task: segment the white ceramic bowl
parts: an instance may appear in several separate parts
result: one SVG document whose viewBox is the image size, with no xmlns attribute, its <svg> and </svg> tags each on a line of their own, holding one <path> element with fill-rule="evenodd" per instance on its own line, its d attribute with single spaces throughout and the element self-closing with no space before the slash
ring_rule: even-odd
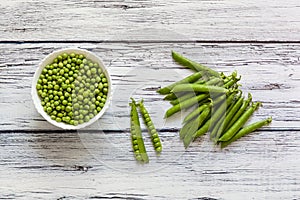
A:
<svg viewBox="0 0 300 200">
<path fill-rule="evenodd" d="M 35 107 L 40 114 L 49 122 L 54 125 L 63 129 L 80 129 L 90 125 L 99 119 L 104 113 L 107 109 L 111 100 L 112 92 L 112 88 L 111 79 L 106 68 L 98 56 L 91 52 L 83 49 L 75 48 L 65 48 L 67 49 L 63 49 L 55 51 L 50 54 L 43 59 L 39 65 L 34 75 L 34 77 L 32 83 L 31 94 Z M 86 58 L 91 60 L 94 62 L 98 63 L 99 67 L 101 68 L 107 79 L 108 85 L 108 90 L 107 99 L 103 108 L 102 109 L 94 118 L 90 119 L 90 121 L 80 124 L 76 126 L 67 124 L 63 122 L 58 122 L 54 120 L 52 120 L 50 116 L 43 110 L 43 106 L 41 104 L 41 100 L 37 93 L 36 86 L 38 80 L 41 73 L 45 66 L 52 63 L 55 58 L 59 55 L 63 54 L 64 53 L 71 54 L 69 53 L 81 54 L 85 56 Z"/>
</svg>

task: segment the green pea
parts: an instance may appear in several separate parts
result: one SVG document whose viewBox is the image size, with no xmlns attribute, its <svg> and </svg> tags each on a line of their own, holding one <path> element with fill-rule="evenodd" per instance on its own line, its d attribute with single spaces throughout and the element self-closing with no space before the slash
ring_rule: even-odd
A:
<svg viewBox="0 0 300 200">
<path fill-rule="evenodd" d="M 78 95 L 78 100 L 82 101 L 84 99 L 82 95 Z"/>
<path fill-rule="evenodd" d="M 41 95 L 43 98 L 47 96 L 47 93 L 45 92 L 44 91 Z"/>
<path fill-rule="evenodd" d="M 107 88 L 103 88 L 103 93 L 106 94 L 108 93 L 108 89 Z"/>
<path fill-rule="evenodd" d="M 156 152 L 161 152 L 162 151 L 162 147 L 160 146 L 155 148 Z"/>
<path fill-rule="evenodd" d="M 161 146 L 160 140 L 158 143 L 157 141 L 154 145 L 155 149 L 156 148 Z"/>
<path fill-rule="evenodd" d="M 91 71 L 92 74 L 96 74 L 97 73 L 97 69 L 96 68 L 92 68 Z"/>
<path fill-rule="evenodd" d="M 85 116 L 84 121 L 87 122 L 91 119 L 90 118 L 89 116 Z"/>
<path fill-rule="evenodd" d="M 86 104 L 89 103 L 89 99 L 87 98 L 82 101 Z"/>
<path fill-rule="evenodd" d="M 104 103 L 106 102 L 106 98 L 103 98 L 102 96 L 101 102 Z"/>
<path fill-rule="evenodd" d="M 90 119 L 94 118 L 94 114 L 90 113 L 89 115 Z"/>
<path fill-rule="evenodd" d="M 72 107 L 68 106 L 66 108 L 66 112 L 68 112 L 72 111 Z"/>
<path fill-rule="evenodd" d="M 157 138 L 153 138 L 153 142 L 155 143 L 160 142 L 160 139 L 156 137 Z"/>
<path fill-rule="evenodd" d="M 137 140 L 133 140 L 132 144 L 133 143 L 135 145 L 139 144 L 138 143 L 138 141 Z"/>
<path fill-rule="evenodd" d="M 49 114 L 52 110 L 52 108 L 51 107 L 47 107 L 47 111 Z"/>
</svg>

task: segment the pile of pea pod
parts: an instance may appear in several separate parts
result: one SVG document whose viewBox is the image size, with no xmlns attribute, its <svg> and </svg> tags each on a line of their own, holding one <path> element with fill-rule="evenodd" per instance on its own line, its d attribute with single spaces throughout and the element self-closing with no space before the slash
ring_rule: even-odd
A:
<svg viewBox="0 0 300 200">
<path fill-rule="evenodd" d="M 183 121 L 183 126 L 180 130 L 179 134 L 186 148 L 190 145 L 192 141 L 205 134 L 210 132 L 210 139 L 216 144 L 220 144 L 222 149 L 243 136 L 271 123 L 272 117 L 247 125 L 247 122 L 256 110 L 261 106 L 261 102 L 252 102 L 252 95 L 249 93 L 246 99 L 239 87 L 238 81 L 242 78 L 235 72 L 228 76 L 222 73 L 220 73 L 198 63 L 188 59 L 178 53 L 172 51 L 172 56 L 175 62 L 194 71 L 193 74 L 181 80 L 160 89 L 157 92 L 165 96 L 164 100 L 170 101 L 172 107 L 166 111 L 165 119 L 184 109 L 191 109 L 190 113 L 186 115 Z"/>
</svg>

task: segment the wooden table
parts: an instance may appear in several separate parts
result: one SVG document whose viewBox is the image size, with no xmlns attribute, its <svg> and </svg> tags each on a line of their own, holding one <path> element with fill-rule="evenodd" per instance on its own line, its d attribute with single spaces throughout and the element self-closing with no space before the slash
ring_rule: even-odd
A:
<svg viewBox="0 0 300 200">
<path fill-rule="evenodd" d="M 2 0 L 0 4 L 0 134 L 0 199 L 7 199 L 231 199 L 300 199 L 300 193 L 300 85 L 300 4 L 298 0 L 280 1 L 263 0 L 242 1 L 156 0 L 151 1 L 127 0 L 81 1 L 77 0 L 53 1 L 14 0 L 6 1 Z M 272 125 L 245 137 L 223 150 L 213 146 L 206 137 L 193 143 L 186 151 L 178 137 L 180 125 L 180 114 L 164 121 L 163 114 L 169 106 L 155 91 L 158 87 L 177 80 L 192 73 L 172 62 L 170 50 L 175 50 L 195 60 L 221 72 L 229 73 L 236 69 L 242 76 L 243 91 L 252 93 L 255 100 L 263 102 L 263 106 L 250 121 L 256 121 L 272 115 L 273 121 Z M 67 47 L 77 47 L 89 50 L 101 57 L 108 68 L 113 81 L 114 93 L 110 108 L 98 122 L 82 131 L 64 131 L 49 124 L 35 110 L 30 94 L 32 77 L 41 59 L 53 51 Z M 146 144 L 150 158 L 150 163 L 146 165 L 139 165 L 134 161 L 129 140 L 129 111 L 128 102 L 130 96 L 144 99 L 163 140 L 164 150 L 160 157 L 156 157 L 148 140 Z"/>
</svg>

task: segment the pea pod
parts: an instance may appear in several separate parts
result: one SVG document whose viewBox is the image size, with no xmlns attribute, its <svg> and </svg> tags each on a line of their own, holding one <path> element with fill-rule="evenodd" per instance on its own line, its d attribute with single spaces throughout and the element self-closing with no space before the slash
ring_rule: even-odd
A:
<svg viewBox="0 0 300 200">
<path fill-rule="evenodd" d="M 169 94 L 172 89 L 177 85 L 185 83 L 192 83 L 196 81 L 200 78 L 202 77 L 202 73 L 201 72 L 197 72 L 179 81 L 162 88 L 156 91 L 160 94 L 164 94 L 162 95 Z"/>
<path fill-rule="evenodd" d="M 238 82 L 241 78 L 242 77 L 236 78 L 236 77 L 232 79 L 227 82 L 224 86 L 224 88 L 230 88 L 231 87 Z"/>
<path fill-rule="evenodd" d="M 209 108 L 210 105 L 205 104 L 200 107 L 204 108 L 202 110 L 200 114 L 194 119 L 191 120 L 186 123 L 185 124 L 180 130 L 180 138 L 183 139 L 187 133 L 191 132 L 195 132 L 200 127 L 202 123 L 202 120 L 205 120 L 203 115 L 203 111 L 207 108 Z M 194 131 L 192 131 L 191 127 L 196 127 Z"/>
<path fill-rule="evenodd" d="M 241 94 L 236 98 L 232 97 L 234 96 L 229 97 L 234 99 L 232 101 L 227 103 L 226 110 L 216 122 L 216 124 L 215 125 L 211 125 L 211 131 L 210 135 L 214 142 L 216 143 L 217 139 L 215 138 L 218 138 L 220 133 L 223 129 L 225 119 L 228 114 L 233 108 L 237 99 L 238 98 L 242 95 Z"/>
<path fill-rule="evenodd" d="M 191 69 L 195 71 L 199 71 L 204 72 L 205 75 L 208 76 L 214 76 L 218 77 L 221 75 L 218 72 L 200 64 L 190 60 L 179 54 L 174 51 L 172 51 L 172 56 L 174 60 L 178 63 Z"/>
<path fill-rule="evenodd" d="M 200 106 L 191 112 L 184 118 L 183 123 L 186 123 L 193 119 L 197 116 L 201 114 L 200 113 L 207 107 L 207 104 L 204 104 Z"/>
<path fill-rule="evenodd" d="M 249 125 L 239 130 L 238 133 L 233 136 L 230 140 L 223 142 L 221 142 L 221 148 L 224 148 L 233 142 L 237 140 L 243 136 L 252 132 L 266 125 L 267 125 L 272 122 L 272 118 L 271 117 L 264 120 L 259 121 Z"/>
<path fill-rule="evenodd" d="M 135 101 L 131 97 L 132 102 L 129 104 L 131 107 L 131 134 L 133 149 L 135 154 L 136 160 L 145 162 L 146 163 L 150 162 L 147 154 L 142 136 L 142 133 L 139 120 L 138 114 Z"/>
<path fill-rule="evenodd" d="M 169 102 L 173 105 L 179 104 L 179 103 L 191 98 L 192 97 L 196 96 L 197 95 L 193 92 L 185 94 L 184 95 L 174 100 L 173 100 Z"/>
<path fill-rule="evenodd" d="M 191 122 L 191 125 L 187 131 L 183 135 L 184 137 L 183 142 L 186 149 L 189 145 L 194 139 L 196 134 L 194 133 L 197 133 L 197 129 L 203 124 L 209 115 L 210 113 L 210 108 L 208 107 L 206 107 L 203 111 L 195 120 Z"/>
<path fill-rule="evenodd" d="M 206 80 L 200 79 L 195 82 L 193 83 L 201 84 L 205 84 L 206 82 Z"/>
<path fill-rule="evenodd" d="M 213 85 L 211 86 L 215 85 L 218 86 L 222 86 L 223 82 L 223 79 L 216 77 L 213 78 L 202 84 L 205 85 Z"/>
<path fill-rule="evenodd" d="M 164 98 L 164 100 L 176 100 L 177 98 L 177 97 L 174 93 L 171 93 L 167 94 Z"/>
<path fill-rule="evenodd" d="M 215 137 L 214 133 L 215 134 L 214 130 L 215 126 L 217 129 L 218 122 L 219 124 L 224 121 L 224 117 L 226 113 L 226 109 L 229 108 L 232 103 L 234 98 L 235 98 L 236 92 L 234 92 L 229 95 L 226 100 L 226 103 L 222 103 L 218 105 L 213 107 L 212 109 L 212 113 L 210 125 L 210 137 L 211 139 Z"/>
<path fill-rule="evenodd" d="M 151 140 L 156 152 L 159 153 L 162 151 L 162 146 L 161 141 L 158 134 L 157 130 L 156 130 L 154 125 L 148 112 L 144 105 L 143 101 L 142 99 L 139 103 L 139 107 L 142 115 L 142 117 L 151 136 Z"/>
<path fill-rule="evenodd" d="M 203 135 L 209 131 L 209 126 L 210 128 L 211 123 L 215 123 L 222 114 L 224 111 L 224 104 L 225 104 L 225 106 L 231 102 L 233 97 L 234 97 L 234 92 L 232 95 L 231 93 L 227 99 L 226 98 L 226 103 L 223 103 L 220 105 L 219 105 L 222 101 L 224 102 L 226 97 L 225 95 L 221 96 L 218 101 L 219 101 L 218 104 L 214 103 L 214 107 L 218 107 L 217 109 L 208 120 L 204 123 L 202 127 L 199 128 L 196 132 L 190 133 L 183 140 L 185 148 L 187 148 L 193 140 Z M 209 110 L 211 110 L 210 108 Z"/>
<path fill-rule="evenodd" d="M 228 127 L 227 126 L 230 122 L 234 116 L 238 111 L 241 107 L 244 101 L 244 98 L 241 96 L 239 96 L 235 104 L 234 103 L 232 107 L 229 111 L 225 119 L 224 123 L 224 127 Z"/>
<path fill-rule="evenodd" d="M 236 122 L 224 133 L 218 141 L 221 142 L 227 141 L 231 139 L 239 130 L 248 120 L 254 112 L 261 104 L 260 102 L 253 104 Z"/>
<path fill-rule="evenodd" d="M 203 104 L 205 105 L 202 105 L 197 108 L 191 112 L 184 118 L 183 123 L 185 123 L 189 121 L 197 116 L 202 112 L 204 108 L 203 107 L 207 104 Z M 224 101 L 226 96 L 224 95 L 220 95 L 219 97 L 215 97 L 215 101 L 213 103 L 215 106 L 219 104 Z M 212 101 L 212 99 L 210 98 L 207 100 Z"/>
<path fill-rule="evenodd" d="M 213 134 L 214 136 L 214 140 L 216 144 L 218 140 L 223 131 L 224 131 L 224 127 L 226 127 L 234 115 L 238 110 L 241 106 L 244 100 L 242 96 L 241 98 L 241 94 L 237 97 L 237 101 L 233 103 L 231 107 L 228 110 L 224 119 L 219 121 L 217 127 L 216 125 L 215 132 Z"/>
<path fill-rule="evenodd" d="M 245 111 L 252 100 L 252 96 L 249 92 L 248 94 L 248 98 L 245 102 L 244 100 L 243 103 L 241 107 L 239 109 L 234 115 L 232 119 L 230 121 L 227 126 L 224 126 L 224 130 L 227 131 L 236 121 L 236 120 L 240 118 L 240 117 L 244 112 Z"/>
<path fill-rule="evenodd" d="M 207 99 L 209 95 L 207 94 L 200 94 L 202 95 L 195 96 L 180 103 L 175 105 L 166 111 L 165 116 L 165 118 L 167 118 L 171 116 L 176 113 L 182 109 L 188 108 L 198 103 L 199 102 Z"/>
<path fill-rule="evenodd" d="M 191 92 L 189 92 L 181 96 L 174 100 L 173 100 L 169 102 L 173 105 L 175 105 L 179 103 L 192 97 L 197 95 L 197 92 L 196 95 L 194 91 Z M 200 85 L 215 85 L 222 86 L 223 82 L 220 78 L 214 78 L 210 80 Z M 173 94 L 172 92 L 171 94 Z"/>
<path fill-rule="evenodd" d="M 176 86 L 172 89 L 173 94 L 174 93 L 185 92 L 201 92 L 205 93 L 209 92 L 214 93 L 227 93 L 229 90 L 222 87 L 216 86 L 207 85 L 195 84 L 181 84 Z"/>
</svg>

